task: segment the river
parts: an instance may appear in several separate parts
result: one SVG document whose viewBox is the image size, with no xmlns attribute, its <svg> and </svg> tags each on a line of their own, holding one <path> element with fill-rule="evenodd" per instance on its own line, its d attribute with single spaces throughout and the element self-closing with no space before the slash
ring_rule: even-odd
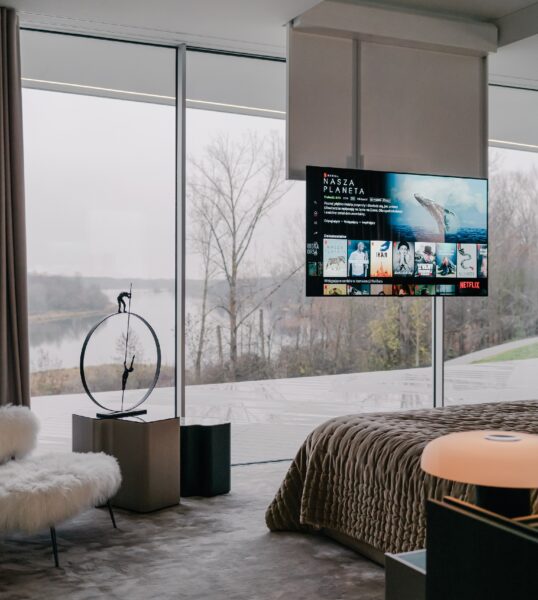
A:
<svg viewBox="0 0 538 600">
<path fill-rule="evenodd" d="M 30 322 L 30 355 L 32 371 L 75 367 L 79 365 L 80 353 L 84 339 L 89 331 L 106 313 L 101 315 L 76 317 L 46 321 Z M 157 291 L 150 289 L 139 289 L 133 296 L 132 311 L 144 317 L 153 327 L 159 339 L 162 353 L 162 364 L 174 365 L 174 308 L 175 300 L 174 293 L 168 290 Z M 101 347 L 92 347 L 92 362 L 110 363 L 111 348 L 104 343 Z M 117 290 L 103 290 L 112 303 L 116 303 Z"/>
</svg>

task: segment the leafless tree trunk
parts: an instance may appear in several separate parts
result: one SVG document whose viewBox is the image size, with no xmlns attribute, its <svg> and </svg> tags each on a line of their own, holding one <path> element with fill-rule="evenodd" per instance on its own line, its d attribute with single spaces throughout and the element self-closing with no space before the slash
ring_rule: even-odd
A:
<svg viewBox="0 0 538 600">
<path fill-rule="evenodd" d="M 211 271 L 211 267 L 209 250 L 209 246 L 207 254 L 203 256 L 204 260 L 204 271 L 202 297 L 201 312 L 197 343 L 195 362 L 195 379 L 197 383 L 201 383 L 201 374 L 203 354 L 206 338 L 206 331 L 208 312 L 208 289 Z"/>
<path fill-rule="evenodd" d="M 248 327 L 248 355 L 252 354 L 251 353 L 252 337 L 252 325 L 250 322 L 247 327 Z"/>
<path fill-rule="evenodd" d="M 202 197 L 198 197 L 193 186 L 189 185 L 190 226 L 189 230 L 192 234 L 189 240 L 196 253 L 200 256 L 202 269 L 202 296 L 199 320 L 195 337 L 195 356 L 194 361 L 195 381 L 201 384 L 202 376 L 202 364 L 208 333 L 207 329 L 208 317 L 214 306 L 209 307 L 208 296 L 210 282 L 216 273 L 216 267 L 213 260 L 214 248 L 214 240 L 210 229 L 217 223 L 218 217 L 213 206 Z"/>
<path fill-rule="evenodd" d="M 265 354 L 265 344 L 264 321 L 264 316 L 263 309 L 259 309 L 259 335 L 260 339 L 261 357 L 264 362 L 266 357 Z"/>
<path fill-rule="evenodd" d="M 216 328 L 217 338 L 217 342 L 219 358 L 219 363 L 222 370 L 224 364 L 222 338 L 221 327 L 219 324 Z"/>
</svg>

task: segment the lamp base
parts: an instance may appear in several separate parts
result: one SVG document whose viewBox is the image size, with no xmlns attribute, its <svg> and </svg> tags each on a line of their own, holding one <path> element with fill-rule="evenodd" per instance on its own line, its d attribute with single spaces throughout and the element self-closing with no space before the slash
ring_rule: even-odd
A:
<svg viewBox="0 0 538 600">
<path fill-rule="evenodd" d="M 499 487 L 476 486 L 476 504 L 480 507 L 508 518 L 515 518 L 531 514 L 530 489 L 501 488 Z"/>
</svg>

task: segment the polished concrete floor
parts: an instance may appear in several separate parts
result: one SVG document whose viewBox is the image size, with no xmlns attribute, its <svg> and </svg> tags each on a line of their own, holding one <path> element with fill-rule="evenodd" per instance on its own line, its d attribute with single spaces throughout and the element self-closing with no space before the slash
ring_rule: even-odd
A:
<svg viewBox="0 0 538 600">
<path fill-rule="evenodd" d="M 84 600 L 102 599 L 151 600 L 319 600 L 382 600 L 384 592 L 384 573 L 381 568 L 324 537 L 290 533 L 271 533 L 265 528 L 264 513 L 288 466 L 286 462 L 244 467 L 234 467 L 232 475 L 232 491 L 229 495 L 208 499 L 184 499 L 180 506 L 144 516 L 117 510 L 118 530 L 112 529 L 106 510 L 92 510 L 58 528 L 61 568 L 54 569 L 47 532 L 34 536 L 14 536 L 0 541 L 0 599 L 5 600 L 21 600 L 42 598 Z"/>
</svg>

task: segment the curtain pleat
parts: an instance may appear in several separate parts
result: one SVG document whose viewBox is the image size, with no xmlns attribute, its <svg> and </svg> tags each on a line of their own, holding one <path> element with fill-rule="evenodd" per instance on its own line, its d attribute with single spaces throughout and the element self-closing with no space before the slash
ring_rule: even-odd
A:
<svg viewBox="0 0 538 600">
<path fill-rule="evenodd" d="M 30 405 L 28 316 L 27 305 L 27 273 L 23 147 L 22 102 L 19 33 L 18 17 L 15 11 L 0 7 L 0 404 Z"/>
</svg>

